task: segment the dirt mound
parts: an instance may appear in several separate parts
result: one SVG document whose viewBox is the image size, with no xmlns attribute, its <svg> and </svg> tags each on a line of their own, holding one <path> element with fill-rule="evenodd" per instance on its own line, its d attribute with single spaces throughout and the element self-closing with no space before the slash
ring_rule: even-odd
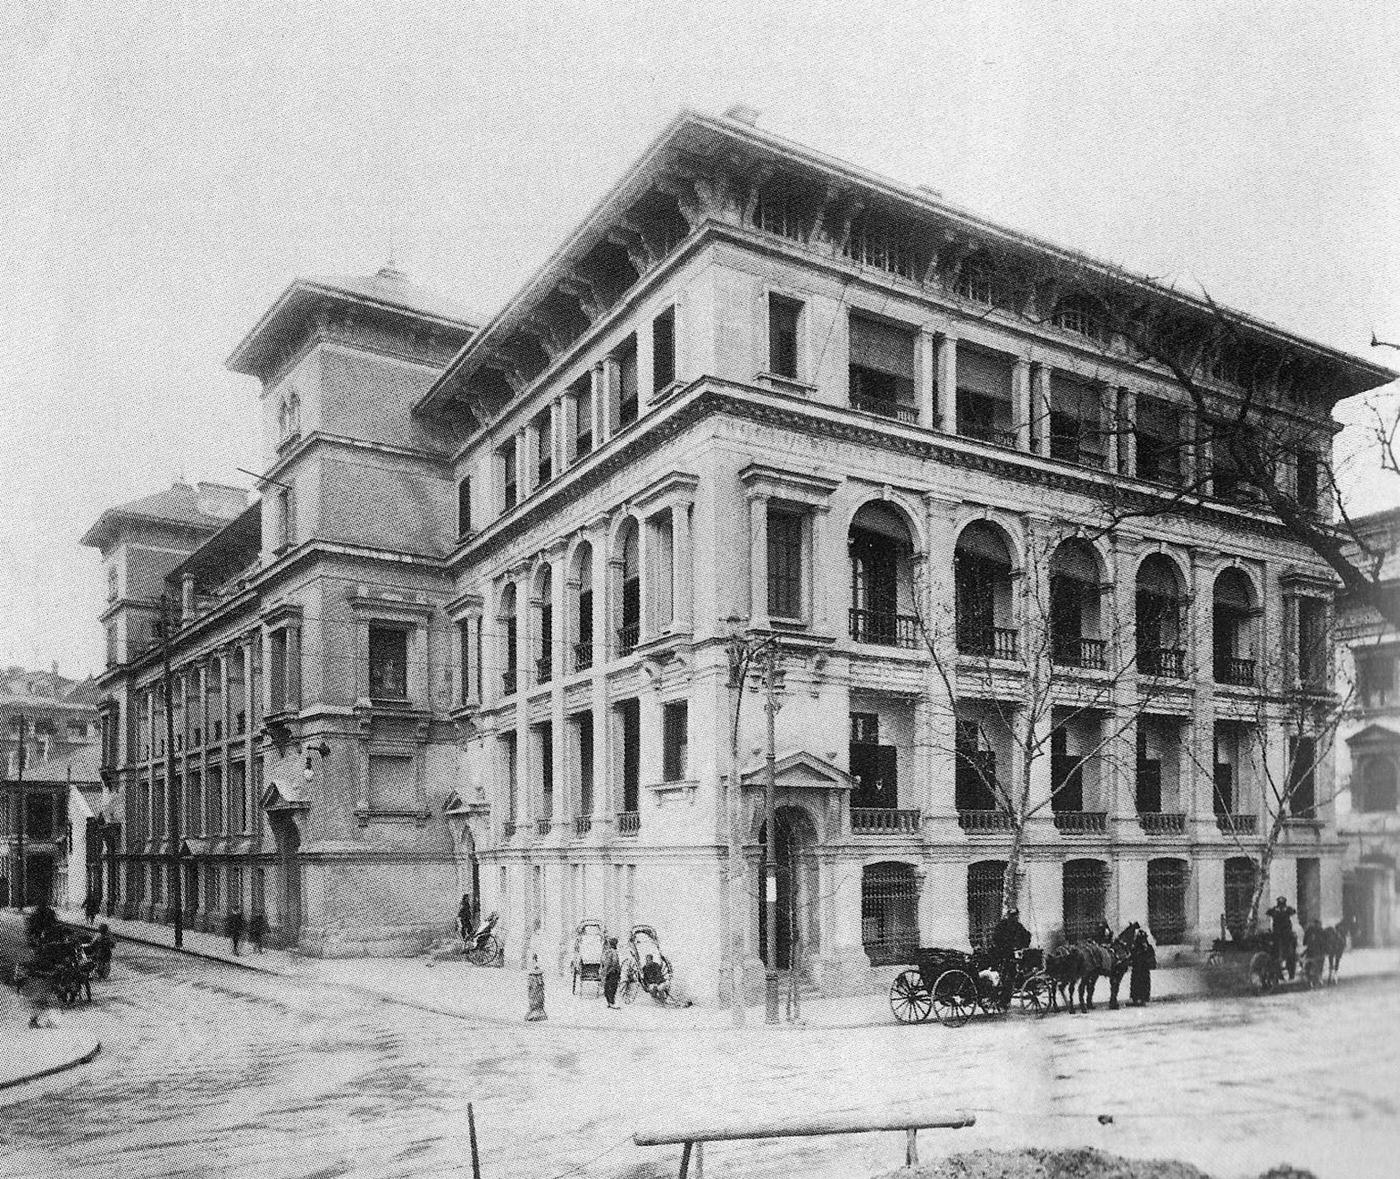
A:
<svg viewBox="0 0 1400 1179">
<path fill-rule="evenodd" d="M 880 1179 L 1212 1179 L 1209 1175 L 1192 1165 L 1176 1160 L 1128 1159 L 1091 1148 L 1065 1150 L 977 1151 L 891 1172 Z M 1276 1167 L 1262 1174 L 1259 1179 L 1315 1179 L 1311 1172 L 1287 1167 Z"/>
</svg>

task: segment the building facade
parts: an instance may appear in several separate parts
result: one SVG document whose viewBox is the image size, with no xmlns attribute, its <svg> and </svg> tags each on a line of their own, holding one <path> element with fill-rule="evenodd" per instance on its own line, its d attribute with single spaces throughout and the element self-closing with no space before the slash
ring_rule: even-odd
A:
<svg viewBox="0 0 1400 1179">
<path fill-rule="evenodd" d="M 1400 715 L 1400 635 L 1373 610 L 1346 597 L 1339 599 L 1337 615 L 1338 690 L 1347 702 L 1346 718 L 1339 735 L 1336 776 L 1343 787 L 1338 794 L 1337 825 L 1344 849 L 1344 914 L 1352 925 L 1354 944 L 1367 946 L 1400 944 L 1400 877 L 1396 870 L 1400 849 Z M 1400 510 L 1391 510 L 1353 519 L 1353 531 L 1366 550 L 1354 545 L 1347 556 L 1365 568 L 1369 560 L 1381 559 L 1380 576 L 1387 591 L 1400 591 Z"/>
<path fill-rule="evenodd" d="M 577 921 L 655 925 L 686 989 L 713 998 L 737 943 L 754 979 L 766 937 L 754 883 L 764 845 L 764 718 L 759 691 L 731 670 L 736 645 L 775 647 L 782 678 L 775 727 L 778 960 L 829 993 L 888 983 L 887 967 L 912 945 L 978 943 L 998 914 L 1011 830 L 1005 784 L 1027 781 L 1037 808 L 1025 826 L 1019 906 L 1038 936 L 1143 919 L 1164 945 L 1187 945 L 1244 921 L 1276 782 L 1310 739 L 1282 702 L 1292 693 L 1327 697 L 1329 661 L 1316 655 L 1333 594 L 1325 567 L 1236 485 L 1196 432 L 1190 403 L 1164 372 L 1137 361 L 1076 303 L 1072 276 L 1095 265 L 729 119 L 680 117 L 496 317 L 478 331 L 396 277 L 293 285 L 236 351 L 231 365 L 262 380 L 265 474 L 259 504 L 163 574 L 186 598 L 175 659 L 187 684 L 181 723 L 203 718 L 201 749 L 179 748 L 178 790 L 222 811 L 180 858 L 217 873 L 203 913 L 216 920 L 238 856 L 265 873 L 258 896 L 287 940 L 321 953 L 400 950 L 448 928 L 458 892 L 499 915 L 510 960 L 564 967 Z M 104 681 L 119 704 L 127 861 L 142 914 L 158 916 L 163 781 L 154 654 L 115 664 Z M 1289 491 L 1323 511 L 1310 459 L 1330 445 L 1330 404 L 1389 378 L 1382 370 L 1257 324 L 1257 344 L 1306 361 L 1312 380 L 1263 410 L 1290 430 Z M 1329 802 L 1331 760 L 1316 760 L 1315 805 L 1294 806 L 1267 884 L 1327 920 L 1341 916 L 1341 861 Z M 1037 316 L 1004 298 L 1003 267 L 1054 262 Z M 1206 307 L 1134 279 L 1131 296 L 1186 325 Z M 213 738 L 211 697 L 221 716 L 246 701 L 237 788 L 226 738 Z M 725 907 L 730 846 L 747 866 L 741 903 Z M 1214 397 L 1238 396 L 1223 375 L 1209 380 Z M 1106 502 L 1133 507 L 1102 528 Z M 210 742 L 224 761 L 210 789 Z"/>
</svg>

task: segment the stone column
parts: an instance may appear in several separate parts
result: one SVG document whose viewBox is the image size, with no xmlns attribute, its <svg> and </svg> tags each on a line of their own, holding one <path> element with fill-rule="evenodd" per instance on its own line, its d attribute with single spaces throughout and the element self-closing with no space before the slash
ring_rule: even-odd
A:
<svg viewBox="0 0 1400 1179">
<path fill-rule="evenodd" d="M 939 422 L 937 357 L 938 339 L 932 330 L 926 327 L 919 331 L 916 347 L 916 395 L 918 414 L 918 424 L 925 429 L 932 429 Z"/>
<path fill-rule="evenodd" d="M 764 630 L 769 626 L 767 593 L 768 585 L 767 554 L 767 512 L 769 500 L 766 495 L 754 494 L 749 496 L 749 525 L 750 626 Z"/>
<path fill-rule="evenodd" d="M 1194 548 L 1191 553 L 1190 586 L 1192 600 L 1189 610 L 1188 633 L 1191 637 L 1187 658 L 1192 666 L 1187 675 L 1194 675 L 1195 691 L 1192 698 L 1190 716 L 1183 735 L 1186 744 L 1182 776 L 1179 787 L 1182 805 L 1190 829 L 1198 828 L 1197 838 L 1210 838 L 1213 822 L 1213 787 L 1215 711 L 1213 649 L 1214 641 L 1212 621 L 1215 564 Z"/>
<path fill-rule="evenodd" d="M 516 744 L 517 820 L 522 824 L 529 824 L 538 813 L 535 797 L 535 781 L 531 772 L 530 739 L 528 720 L 529 711 L 525 703 L 526 686 L 531 682 L 529 676 L 529 663 L 531 655 L 530 626 L 532 603 L 527 579 L 517 577 L 514 581 L 517 636 L 515 665 L 516 697 L 514 720 Z"/>
<path fill-rule="evenodd" d="M 1050 454 L 1051 394 L 1052 368 L 1047 364 L 1039 363 L 1034 366 L 1031 400 L 1031 410 L 1036 422 L 1035 441 L 1034 452 L 1047 458 Z"/>
<path fill-rule="evenodd" d="M 564 470 L 566 465 L 567 449 L 564 443 L 566 417 L 564 404 L 561 398 L 556 397 L 550 404 L 551 456 L 552 474 L 556 479 Z"/>
<path fill-rule="evenodd" d="M 593 594 L 593 663 L 590 673 L 590 694 L 593 728 L 593 814 L 602 816 L 612 813 L 608 767 L 611 736 L 608 722 L 607 681 L 603 671 L 609 657 L 608 629 L 613 607 L 610 596 L 611 582 L 611 564 L 608 559 L 606 520 L 590 531 L 592 554 L 590 566 Z"/>
<path fill-rule="evenodd" d="M 936 427 L 950 433 L 955 432 L 957 427 L 956 403 L 957 395 L 957 336 L 945 334 L 938 338 L 936 394 L 934 421 Z"/>
<path fill-rule="evenodd" d="M 670 628 L 673 632 L 689 633 L 693 625 L 693 548 L 691 526 L 691 501 L 681 501 L 671 505 L 672 541 L 672 616 Z"/>
<path fill-rule="evenodd" d="M 1035 407 L 1031 391 L 1031 364 L 1026 358 L 1017 358 L 1014 363 L 1012 373 L 1012 392 L 1013 412 L 1018 448 L 1027 451 L 1032 450 L 1032 440 L 1036 433 L 1033 424 L 1035 417 Z"/>
<path fill-rule="evenodd" d="M 833 617 L 832 602 L 832 575 L 839 571 L 842 575 L 841 582 L 845 582 L 845 570 L 834 562 L 828 570 L 828 553 L 841 551 L 828 534 L 831 520 L 829 504 L 815 505 L 808 516 L 810 543 L 810 561 L 809 565 L 811 626 L 816 634 L 827 634 L 839 627 L 839 620 Z"/>
</svg>

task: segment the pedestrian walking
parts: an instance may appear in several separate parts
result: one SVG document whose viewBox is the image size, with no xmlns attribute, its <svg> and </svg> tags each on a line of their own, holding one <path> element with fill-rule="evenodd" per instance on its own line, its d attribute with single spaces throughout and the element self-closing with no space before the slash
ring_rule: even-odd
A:
<svg viewBox="0 0 1400 1179">
<path fill-rule="evenodd" d="M 89 890 L 83 902 L 83 910 L 88 926 L 93 925 L 101 904 L 101 899 L 96 890 Z"/>
<path fill-rule="evenodd" d="M 108 924 L 102 923 L 98 928 L 98 935 L 92 942 L 90 952 L 99 978 L 105 980 L 109 977 L 110 973 L 115 941 L 110 932 Z"/>
<path fill-rule="evenodd" d="M 1151 991 L 1151 972 L 1157 965 L 1155 950 L 1146 929 L 1139 928 L 1130 949 L 1130 965 L 1131 969 L 1129 1002 L 1130 1006 L 1145 1006 L 1150 1001 Z"/>
<path fill-rule="evenodd" d="M 617 948 L 617 937 L 609 937 L 600 959 L 600 971 L 602 975 L 604 996 L 609 1008 L 617 1008 L 616 997 L 621 978 L 621 963 Z"/>
<path fill-rule="evenodd" d="M 465 893 L 461 896 L 461 902 L 457 914 L 457 933 L 463 942 L 468 942 L 474 933 L 475 925 L 470 895 Z"/>
<path fill-rule="evenodd" d="M 240 908 L 234 907 L 227 914 L 225 924 L 225 935 L 230 939 L 232 954 L 237 957 L 240 953 L 240 947 L 246 922 Z"/>
<path fill-rule="evenodd" d="M 248 935 L 255 953 L 263 954 L 263 941 L 267 928 L 267 923 L 265 915 L 261 910 L 254 910 L 248 925 Z"/>
</svg>

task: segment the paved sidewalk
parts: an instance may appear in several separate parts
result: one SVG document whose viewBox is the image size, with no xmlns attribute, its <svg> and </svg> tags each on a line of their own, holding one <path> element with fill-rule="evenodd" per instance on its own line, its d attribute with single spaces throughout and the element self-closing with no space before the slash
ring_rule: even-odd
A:
<svg viewBox="0 0 1400 1179">
<path fill-rule="evenodd" d="M 344 987 L 381 1000 L 485 1024 L 522 1024 L 526 1009 L 527 972 L 516 968 L 476 968 L 461 960 L 436 961 L 430 957 L 321 959 L 276 949 L 255 955 L 246 944 L 238 957 L 232 955 L 228 939 L 209 933 L 185 932 L 183 952 L 251 970 Z M 685 1008 L 662 1008 L 644 995 L 618 1010 L 608 1010 L 594 984 L 584 984 L 584 995 L 570 995 L 568 978 L 546 975 L 546 1007 L 550 1025 L 618 1031 L 723 1029 L 733 1027 L 730 1012 L 716 1003 Z M 886 992 L 828 999 L 802 999 L 801 1020 L 806 1027 L 835 1028 L 887 1025 L 893 1022 Z M 1201 967 L 1167 963 L 1153 973 L 1153 1001 L 1179 1001 L 1213 995 Z M 1348 950 L 1341 965 L 1340 981 L 1400 973 L 1400 949 Z M 169 926 L 104 918 L 117 938 L 173 949 L 173 933 Z M 763 1026 L 764 1012 L 761 1004 L 746 1009 L 746 1027 Z M 72 926 L 86 926 L 81 913 L 69 910 L 59 915 Z M 1097 1004 L 1107 1005 L 1107 982 L 1098 984 Z M 900 968 L 889 967 L 891 982 Z M 1127 982 L 1125 978 L 1121 997 L 1126 1000 Z"/>
</svg>

